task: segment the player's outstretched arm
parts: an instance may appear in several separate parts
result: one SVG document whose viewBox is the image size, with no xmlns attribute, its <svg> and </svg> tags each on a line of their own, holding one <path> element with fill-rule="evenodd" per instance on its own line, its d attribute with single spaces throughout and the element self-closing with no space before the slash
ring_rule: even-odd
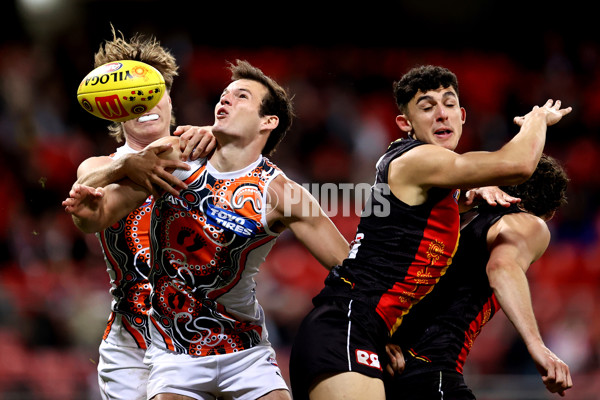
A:
<svg viewBox="0 0 600 400">
<path fill-rule="evenodd" d="M 281 230 L 289 228 L 296 237 L 327 270 L 339 264 L 347 257 L 349 250 L 349 244 L 330 219 L 324 212 L 315 198 L 302 186 L 282 175 L 281 175 L 274 179 L 269 188 L 271 199 L 272 210 L 267 217 L 270 225 Z"/>
<path fill-rule="evenodd" d="M 470 189 L 476 187 L 512 185 L 522 183 L 533 174 L 541 156 L 545 143 L 547 126 L 555 124 L 571 111 L 570 107 L 562 109 L 560 101 L 553 102 L 549 100 L 543 107 L 534 107 L 530 113 L 520 119 L 520 131 L 508 142 L 498 150 L 493 152 L 483 151 L 473 151 L 459 154 L 439 146 L 431 145 L 418 146 L 392 161 L 390 172 L 390 184 L 394 194 L 406 192 L 407 188 L 420 188 L 426 190 L 431 187 Z"/>
<path fill-rule="evenodd" d="M 546 347 L 540 334 L 533 310 L 528 282 L 525 273 L 530 265 L 541 256 L 547 247 L 550 239 L 550 234 L 546 225 L 541 219 L 526 213 L 505 215 L 488 231 L 488 242 L 490 249 L 490 257 L 486 269 L 490 284 L 498 301 L 504 312 L 516 329 L 526 345 L 547 389 L 551 392 L 564 395 L 564 391 L 573 386 L 568 366 Z"/>
<path fill-rule="evenodd" d="M 111 184 L 103 188 L 94 188 L 86 185 L 74 184 L 69 194 L 70 197 L 62 202 L 65 211 L 71 214 L 74 223 L 83 233 L 91 233 L 98 232 L 107 228 L 125 216 L 134 209 L 143 203 L 149 194 L 142 188 L 130 181 L 126 180 L 121 183 Z"/>
<path fill-rule="evenodd" d="M 165 154 L 172 151 L 172 144 L 166 144 L 161 146 L 151 145 L 138 153 L 127 154 L 115 160 L 109 157 L 92 157 L 82 162 L 77 171 L 78 176 L 77 183 L 93 187 L 102 187 L 126 178 L 143 187 L 152 194 L 157 195 L 159 190 L 163 190 L 176 196 L 181 189 L 185 188 L 185 184 L 169 172 L 177 168 L 189 169 L 188 165 L 178 160 L 165 159 Z"/>
<path fill-rule="evenodd" d="M 70 213 L 76 226 L 85 233 L 97 232 L 107 228 L 141 205 L 152 192 L 145 187 L 140 185 L 127 178 L 106 186 L 101 190 L 85 185 L 75 184 L 70 193 L 70 197 L 63 202 L 66 211 Z M 160 159 L 156 162 L 169 161 L 175 161 L 176 166 L 183 162 L 179 161 L 180 152 L 178 147 L 179 137 L 166 137 L 157 140 L 147 147 L 144 151 L 155 154 Z M 187 170 L 189 165 L 184 163 Z M 166 171 L 169 176 L 171 171 Z"/>
</svg>

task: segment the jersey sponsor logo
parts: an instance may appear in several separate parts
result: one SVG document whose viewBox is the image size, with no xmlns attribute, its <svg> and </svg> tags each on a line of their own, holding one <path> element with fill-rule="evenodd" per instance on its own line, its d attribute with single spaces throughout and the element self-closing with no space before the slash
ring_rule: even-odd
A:
<svg viewBox="0 0 600 400">
<path fill-rule="evenodd" d="M 460 189 L 456 189 L 453 193 L 452 195 L 456 203 L 458 203 L 460 197 L 460 193 L 461 193 Z"/>
<path fill-rule="evenodd" d="M 380 363 L 378 354 L 370 351 L 365 350 L 355 349 L 356 362 L 363 365 L 380 370 L 383 370 Z"/>
<path fill-rule="evenodd" d="M 351 249 L 349 253 L 348 258 L 352 259 L 356 258 L 356 255 L 361 244 L 361 240 L 365 238 L 363 233 L 357 233 L 354 240 L 350 243 Z"/>
<path fill-rule="evenodd" d="M 224 229 L 232 232 L 240 236 L 248 238 L 257 235 L 259 228 L 257 222 L 253 220 L 243 217 L 235 213 L 208 203 L 205 203 L 206 208 L 205 213 L 209 224 L 220 227 Z"/>
</svg>

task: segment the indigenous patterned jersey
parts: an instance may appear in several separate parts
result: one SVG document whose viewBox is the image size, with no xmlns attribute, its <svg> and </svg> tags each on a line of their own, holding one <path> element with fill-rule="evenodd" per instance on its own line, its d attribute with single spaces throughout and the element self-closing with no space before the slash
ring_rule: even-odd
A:
<svg viewBox="0 0 600 400">
<path fill-rule="evenodd" d="M 274 243 L 277 235 L 269 230 L 266 220 L 268 187 L 271 181 L 282 172 L 266 158 L 260 157 L 257 161 L 240 171 L 220 173 L 207 162 L 190 162 L 191 171 L 176 170 L 177 175 L 189 185 L 178 197 L 166 195 L 157 200 L 153 212 L 151 231 L 152 265 L 150 280 L 154 289 L 151 297 L 152 313 L 152 339 L 154 344 L 175 352 L 201 356 L 236 352 L 267 341 L 264 313 L 256 298 L 254 276 Z"/>
<path fill-rule="evenodd" d="M 461 243 L 455 257 L 453 265 L 434 289 L 430 295 L 414 307 L 413 311 L 407 315 L 405 320 L 393 339 L 403 347 L 406 363 L 406 370 L 397 379 L 424 372 L 433 371 L 455 371 L 462 374 L 465 360 L 476 338 L 485 324 L 489 321 L 498 309 L 499 305 L 489 284 L 486 271 L 486 267 L 489 257 L 487 242 L 488 229 L 504 215 L 521 211 L 514 205 L 508 208 L 483 205 L 465 215 L 469 222 L 461 231 Z"/>
<path fill-rule="evenodd" d="M 112 310 L 103 339 L 112 344 L 127 347 L 137 347 L 145 349 L 150 339 L 148 317 L 149 307 L 150 285 L 148 279 L 150 257 L 148 232 L 150 225 L 151 210 L 153 201 L 152 197 L 148 197 L 144 204 L 110 227 L 96 234 L 100 242 L 106 263 L 111 282 Z M 119 148 L 111 157 L 115 159 L 136 151 L 125 145 Z"/>
<path fill-rule="evenodd" d="M 401 139 L 392 143 L 377 164 L 376 181 L 361 217 L 349 256 L 342 265 L 334 268 L 328 276 L 325 288 L 314 300 L 317 305 L 321 297 L 347 297 L 364 302 L 375 310 L 386 324 L 390 336 L 401 323 L 404 315 L 432 289 L 451 263 L 458 243 L 459 233 L 458 190 L 435 188 L 430 189 L 425 203 L 414 206 L 407 205 L 392 194 L 388 182 L 389 164 L 406 152 L 425 143 L 410 139 Z"/>
</svg>

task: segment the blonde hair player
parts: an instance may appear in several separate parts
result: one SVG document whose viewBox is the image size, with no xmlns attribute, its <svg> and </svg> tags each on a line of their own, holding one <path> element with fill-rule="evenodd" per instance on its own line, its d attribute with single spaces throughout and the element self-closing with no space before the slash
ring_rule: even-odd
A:
<svg viewBox="0 0 600 400">
<path fill-rule="evenodd" d="M 101 395 L 104 400 L 145 400 L 149 367 L 142 362 L 150 340 L 148 321 L 150 286 L 147 278 L 150 258 L 148 232 L 150 224 L 150 210 L 155 198 L 150 194 L 140 206 L 121 218 L 113 225 L 96 233 L 102 249 L 110 278 L 112 299 L 111 312 L 99 348 L 98 379 Z M 95 67 L 118 60 L 132 60 L 141 61 L 154 67 L 162 73 L 166 86 L 166 92 L 156 106 L 138 118 L 110 125 L 109 132 L 121 146 L 111 155 L 92 157 L 82 162 L 77 171 L 77 185 L 104 186 L 125 178 L 131 179 L 146 189 L 149 194 L 162 190 L 177 194 L 175 187 L 183 187 L 183 183 L 168 172 L 167 168 L 188 167 L 182 160 L 161 160 L 157 156 L 169 147 L 146 147 L 157 139 L 170 136 L 174 121 L 170 93 L 178 68 L 174 56 L 154 38 L 136 34 L 129 41 L 112 29 L 113 38 L 101 45 L 95 56 Z M 209 130 L 188 126 L 176 128 L 175 134 L 182 135 L 182 158 L 205 156 L 216 144 Z"/>
</svg>

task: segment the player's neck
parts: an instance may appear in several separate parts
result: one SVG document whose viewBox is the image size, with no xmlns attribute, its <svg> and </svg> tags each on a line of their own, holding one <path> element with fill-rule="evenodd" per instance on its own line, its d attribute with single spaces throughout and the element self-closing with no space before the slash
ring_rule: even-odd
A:
<svg viewBox="0 0 600 400">
<path fill-rule="evenodd" d="M 230 142 L 230 144 L 222 145 L 217 144 L 217 148 L 210 157 L 209 160 L 213 167 L 220 172 L 230 172 L 240 170 L 256 161 L 260 155 L 260 150 L 251 145 L 240 147 Z"/>
</svg>

